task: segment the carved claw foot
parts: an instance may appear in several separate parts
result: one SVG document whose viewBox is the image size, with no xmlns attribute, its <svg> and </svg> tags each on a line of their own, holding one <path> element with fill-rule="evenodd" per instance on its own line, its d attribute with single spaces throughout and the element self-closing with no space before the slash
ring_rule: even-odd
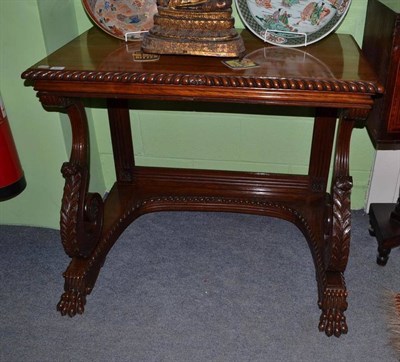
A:
<svg viewBox="0 0 400 362">
<path fill-rule="evenodd" d="M 339 310 L 335 309 L 329 309 L 322 312 L 320 319 L 319 327 L 318 327 L 321 332 L 325 332 L 328 337 L 334 335 L 339 338 L 342 334 L 347 334 L 348 330 L 346 319 L 343 312 Z"/>
<path fill-rule="evenodd" d="M 62 294 L 60 301 L 57 306 L 57 310 L 61 313 L 62 317 L 68 314 L 71 318 L 77 314 L 83 314 L 84 310 L 84 307 L 86 303 L 86 296 L 81 293 L 77 291 L 67 291 Z"/>
<path fill-rule="evenodd" d="M 87 259 L 77 258 L 73 258 L 70 264 L 64 274 L 65 282 L 64 287 L 64 291 L 57 306 L 57 310 L 61 313 L 62 316 L 69 315 L 71 318 L 77 314 L 83 314 L 86 301 L 86 296 L 90 294 L 94 286 L 100 270 L 104 263 L 105 257 L 100 257 L 98 253 L 95 258 Z"/>
<path fill-rule="evenodd" d="M 339 337 L 349 331 L 344 313 L 347 309 L 347 293 L 342 273 L 334 272 L 328 272 L 327 277 L 327 286 L 323 292 L 322 297 L 319 303 L 319 306 L 322 311 L 319 324 L 319 330 L 324 333 L 329 337 L 333 335 Z"/>
</svg>

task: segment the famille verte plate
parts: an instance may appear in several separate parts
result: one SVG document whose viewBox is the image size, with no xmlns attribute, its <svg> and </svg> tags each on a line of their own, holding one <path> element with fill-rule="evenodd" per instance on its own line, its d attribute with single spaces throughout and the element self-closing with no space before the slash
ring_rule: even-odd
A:
<svg viewBox="0 0 400 362">
<path fill-rule="evenodd" d="M 303 46 L 316 42 L 326 36 L 337 28 L 345 16 L 351 4 L 351 0 L 319 0 L 315 1 L 305 0 L 235 0 L 238 11 L 241 18 L 245 24 L 253 33 L 266 42 L 276 45 L 290 47 Z"/>
<path fill-rule="evenodd" d="M 148 31 L 153 25 L 153 17 L 157 12 L 156 0 L 81 0 L 84 8 L 91 19 L 103 30 L 107 33 L 115 37 L 126 40 L 140 40 L 143 33 Z"/>
</svg>

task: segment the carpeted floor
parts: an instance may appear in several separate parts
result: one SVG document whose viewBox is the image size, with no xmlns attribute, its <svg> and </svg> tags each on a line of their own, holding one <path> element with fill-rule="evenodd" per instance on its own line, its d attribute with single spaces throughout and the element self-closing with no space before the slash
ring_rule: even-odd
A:
<svg viewBox="0 0 400 362">
<path fill-rule="evenodd" d="M 92 293 L 88 298 L 84 315 L 72 318 L 60 316 L 55 308 L 63 289 L 62 273 L 69 262 L 59 240 L 58 231 L 48 229 L 0 225 L 0 309 L 0 361 L 8 362 L 37 361 L 122 361 L 155 362 L 206 361 L 237 362 L 294 361 L 298 362 L 329 361 L 391 362 L 400 360 L 391 345 L 387 328 L 385 295 L 388 290 L 400 291 L 400 248 L 393 250 L 387 265 L 383 267 L 376 265 L 376 240 L 368 235 L 368 217 L 361 211 L 353 212 L 353 230 L 350 260 L 346 273 L 349 307 L 346 315 L 350 333 L 339 338 L 327 337 L 317 329 L 320 312 L 317 306 L 317 294 L 314 269 L 308 247 L 301 233 L 294 225 L 278 219 L 240 214 L 172 212 L 149 214 L 140 218 L 127 229 L 110 253 Z"/>
</svg>

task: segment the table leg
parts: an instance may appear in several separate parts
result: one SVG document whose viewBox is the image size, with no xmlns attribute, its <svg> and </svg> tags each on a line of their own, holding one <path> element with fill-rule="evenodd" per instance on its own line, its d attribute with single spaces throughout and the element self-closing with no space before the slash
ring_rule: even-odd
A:
<svg viewBox="0 0 400 362">
<path fill-rule="evenodd" d="M 336 215 L 335 220 L 343 216 L 348 222 L 349 204 L 346 199 L 349 195 L 341 193 L 341 184 L 336 184 L 332 189 L 333 201 L 331 195 L 327 195 L 324 216 L 314 215 L 314 235 L 318 229 L 323 229 L 318 234 L 318 252 L 321 257 L 315 261 L 319 295 L 318 302 L 322 312 L 318 328 L 329 336 L 334 335 L 338 337 L 343 333 L 347 333 L 347 326 L 343 312 L 347 309 L 344 279 L 342 273 L 330 272 L 328 266 L 331 261 L 327 260 L 327 254 L 331 252 L 330 245 L 346 244 L 347 240 L 340 234 L 341 226 L 335 221 L 335 229 L 333 233 L 333 215 Z M 312 192 L 322 192 L 326 190 L 335 132 L 337 113 L 337 109 L 317 109 L 315 120 L 309 170 L 310 185 Z M 335 166 L 336 174 L 333 179 L 338 181 L 338 175 L 348 175 L 348 164 L 339 163 L 348 156 L 348 146 L 353 125 L 352 122 L 340 120 L 338 127 L 335 160 Z M 332 253 L 334 258 L 342 258 L 341 250 L 336 250 Z M 347 260 L 346 253 L 343 258 Z M 340 202 L 341 207 L 337 208 Z M 339 193 L 341 198 L 339 202 Z"/>
<path fill-rule="evenodd" d="M 328 335 L 334 335 L 338 337 L 342 334 L 347 333 L 348 328 L 344 314 L 347 308 L 347 293 L 344 276 L 344 272 L 348 261 L 350 245 L 351 217 L 350 199 L 352 186 L 352 179 L 349 173 L 349 160 L 350 142 L 351 136 L 356 120 L 365 120 L 368 114 L 367 110 L 347 110 L 342 112 L 339 122 L 337 134 L 334 166 L 331 189 L 331 216 L 329 232 L 326 236 L 326 242 L 324 251 L 326 268 L 325 274 L 320 282 L 322 288 L 319 301 L 319 305 L 322 311 L 320 319 L 319 329 Z"/>
<path fill-rule="evenodd" d="M 103 224 L 103 202 L 100 194 L 88 192 L 89 181 L 90 153 L 89 134 L 87 120 L 83 104 L 79 99 L 50 96 L 45 93 L 38 93 L 39 98 L 44 106 L 68 112 L 72 130 L 72 147 L 69 161 L 64 163 L 61 169 L 65 182 L 60 219 L 60 230 L 62 243 L 66 253 L 72 260 L 64 275 L 65 281 L 64 292 L 57 307 L 61 314 L 73 316 L 77 313 L 83 313 L 86 297 L 92 289 L 104 259 L 93 257 L 93 253 L 100 240 Z"/>
</svg>

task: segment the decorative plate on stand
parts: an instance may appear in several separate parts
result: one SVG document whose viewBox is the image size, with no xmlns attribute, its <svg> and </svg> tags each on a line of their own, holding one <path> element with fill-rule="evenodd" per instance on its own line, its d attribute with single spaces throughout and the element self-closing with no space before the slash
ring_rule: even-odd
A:
<svg viewBox="0 0 400 362">
<path fill-rule="evenodd" d="M 82 0 L 83 7 L 94 23 L 107 33 L 117 38 L 127 40 L 140 40 L 143 33 L 148 31 L 153 25 L 153 17 L 157 12 L 156 0 Z"/>
<path fill-rule="evenodd" d="M 345 16 L 351 4 L 351 0 L 326 0 L 322 1 L 298 0 L 235 0 L 236 6 L 240 16 L 244 23 L 253 33 L 266 42 L 276 45 L 290 47 L 304 46 L 318 41 L 326 36 L 337 28 Z"/>
</svg>

